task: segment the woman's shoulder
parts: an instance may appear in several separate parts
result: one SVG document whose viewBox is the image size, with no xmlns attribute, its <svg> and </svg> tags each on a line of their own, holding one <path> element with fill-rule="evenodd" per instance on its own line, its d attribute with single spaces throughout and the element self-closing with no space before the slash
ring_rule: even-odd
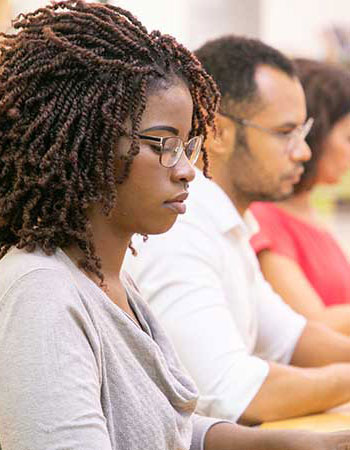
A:
<svg viewBox="0 0 350 450">
<path fill-rule="evenodd" d="M 65 272 L 64 266 L 55 253 L 52 255 L 46 255 L 42 250 L 38 249 L 32 252 L 29 252 L 23 249 L 13 248 L 0 260 L 0 271 L 1 275 L 0 280 L 0 285 L 11 283 L 18 281 L 24 277 L 28 277 L 33 273 L 40 274 L 41 272 L 44 278 L 49 273 L 60 271 L 61 272 Z"/>
<path fill-rule="evenodd" d="M 267 235 L 276 240 L 276 234 L 279 235 L 279 233 L 285 234 L 287 231 L 289 221 L 289 217 L 285 213 L 279 206 L 273 203 L 267 202 L 255 202 L 250 206 L 250 211 L 253 215 L 258 224 L 258 230 L 257 235 Z"/>
<path fill-rule="evenodd" d="M 251 237 L 251 245 L 257 254 L 264 250 L 268 250 L 276 252 L 294 259 L 296 258 L 294 238 L 295 230 L 291 223 L 287 214 L 278 206 L 273 203 L 265 202 L 267 203 L 256 202 L 251 207 L 251 211 L 258 224 L 258 231 Z"/>
<path fill-rule="evenodd" d="M 255 202 L 250 206 L 250 210 L 258 221 L 278 221 L 285 217 L 285 213 L 279 206 L 274 203 L 270 202 Z"/>
<path fill-rule="evenodd" d="M 56 302 L 58 297 L 62 306 L 69 306 L 72 302 L 76 303 L 79 297 L 74 286 L 69 270 L 60 257 L 55 253 L 50 256 L 38 249 L 32 252 L 29 252 L 23 249 L 12 248 L 0 261 L 0 302 L 3 309 L 5 304 L 14 304 L 25 299 L 27 304 L 32 304 L 37 306 Z"/>
</svg>

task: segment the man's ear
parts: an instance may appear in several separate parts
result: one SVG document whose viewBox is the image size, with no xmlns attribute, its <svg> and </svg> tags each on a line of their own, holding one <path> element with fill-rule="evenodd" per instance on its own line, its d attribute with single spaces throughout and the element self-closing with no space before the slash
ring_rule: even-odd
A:
<svg viewBox="0 0 350 450">
<path fill-rule="evenodd" d="M 233 151 L 234 147 L 236 131 L 236 127 L 232 120 L 218 113 L 216 116 L 215 125 L 216 123 L 216 131 L 210 131 L 208 138 L 207 148 L 209 148 L 211 153 L 214 158 L 218 158 L 227 159 Z"/>
</svg>

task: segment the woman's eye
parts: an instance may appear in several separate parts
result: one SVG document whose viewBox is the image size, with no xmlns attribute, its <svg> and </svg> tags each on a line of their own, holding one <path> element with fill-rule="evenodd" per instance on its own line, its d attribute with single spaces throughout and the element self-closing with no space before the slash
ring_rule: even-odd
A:
<svg viewBox="0 0 350 450">
<path fill-rule="evenodd" d="M 155 144 L 148 144 L 152 151 L 153 151 L 159 154 L 161 151 L 161 149 L 159 145 Z"/>
</svg>

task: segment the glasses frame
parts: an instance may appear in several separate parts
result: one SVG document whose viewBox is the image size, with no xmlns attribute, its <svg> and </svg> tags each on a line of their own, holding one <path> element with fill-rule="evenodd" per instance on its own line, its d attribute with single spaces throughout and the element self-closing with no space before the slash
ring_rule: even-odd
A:
<svg viewBox="0 0 350 450">
<path fill-rule="evenodd" d="M 180 137 L 176 136 L 170 136 L 164 137 L 148 135 L 140 134 L 138 132 L 137 136 L 139 139 L 153 142 L 153 143 L 158 145 L 160 149 L 159 157 L 159 161 L 162 166 L 166 168 L 172 168 L 177 164 L 186 148 L 187 148 L 191 141 L 195 139 L 200 139 L 200 144 L 196 153 L 192 160 L 187 157 L 186 152 L 185 155 L 186 157 L 191 164 L 194 165 L 198 159 L 199 155 L 201 151 L 204 139 L 203 135 L 194 136 L 185 143 Z M 165 153 L 163 149 L 166 141 L 170 139 L 178 139 L 181 144 L 180 150 L 178 154 L 177 158 L 173 164 L 169 165 L 165 165 L 163 162 L 162 157 Z"/>
<path fill-rule="evenodd" d="M 254 128 L 267 133 L 287 140 L 288 141 L 286 151 L 288 153 L 292 153 L 294 145 L 291 145 L 300 141 L 305 141 L 305 140 L 313 125 L 314 121 L 312 117 L 308 118 L 304 124 L 296 127 L 288 133 L 281 132 L 273 129 L 264 127 L 249 120 L 241 118 L 225 113 L 220 113 L 220 114 L 229 118 L 242 126 Z"/>
</svg>

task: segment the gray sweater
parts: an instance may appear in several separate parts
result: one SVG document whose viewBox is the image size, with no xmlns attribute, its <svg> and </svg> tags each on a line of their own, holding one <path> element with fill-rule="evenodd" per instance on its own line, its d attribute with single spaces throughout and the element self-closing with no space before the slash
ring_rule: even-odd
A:
<svg viewBox="0 0 350 450">
<path fill-rule="evenodd" d="M 218 420 L 193 415 L 197 400 L 197 392 L 193 383 L 183 371 L 169 341 L 147 306 L 140 298 L 131 281 L 126 276 L 123 281 L 132 307 L 142 327 L 138 327 L 124 311 L 111 301 L 101 289 L 79 270 L 60 249 L 51 258 L 38 251 L 30 253 L 13 248 L 0 262 L 0 440 L 3 450 L 167 450 L 202 449 L 206 431 Z"/>
</svg>

